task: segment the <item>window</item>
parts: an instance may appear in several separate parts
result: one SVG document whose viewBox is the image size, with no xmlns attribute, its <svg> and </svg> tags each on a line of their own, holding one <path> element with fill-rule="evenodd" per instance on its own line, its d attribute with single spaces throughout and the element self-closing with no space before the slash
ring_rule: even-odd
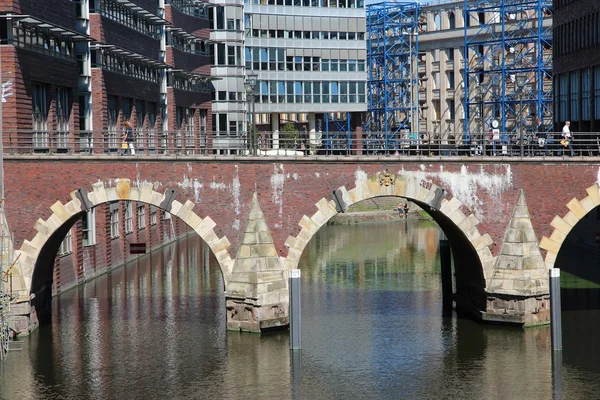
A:
<svg viewBox="0 0 600 400">
<path fill-rule="evenodd" d="M 570 106 L 570 115 L 569 120 L 579 120 L 579 108 L 578 103 L 579 97 L 578 74 L 577 70 L 570 73 L 569 79 L 570 81 L 570 94 L 569 98 Z"/>
<path fill-rule="evenodd" d="M 71 108 L 71 90 L 66 88 L 57 88 L 56 93 L 56 113 L 57 147 L 60 148 L 68 148 L 69 144 L 69 120 Z"/>
<path fill-rule="evenodd" d="M 136 134 L 135 136 L 137 149 L 142 149 L 144 140 L 143 130 L 145 117 L 145 112 L 144 101 L 140 100 L 135 100 L 136 130 Z"/>
<path fill-rule="evenodd" d="M 225 44 L 217 44 L 217 57 L 216 64 L 219 65 L 225 65 Z"/>
<path fill-rule="evenodd" d="M 127 201 L 126 203 L 125 201 L 125 223 L 124 227 L 125 231 L 125 235 L 133 232 L 133 216 L 132 203 L 131 201 Z"/>
<path fill-rule="evenodd" d="M 453 89 L 455 88 L 455 84 L 454 73 L 453 71 L 448 71 L 450 72 L 446 72 L 447 82 L 447 88 L 449 89 Z"/>
<path fill-rule="evenodd" d="M 559 95 L 558 93 L 559 98 L 560 118 L 561 121 L 566 121 L 568 118 L 567 102 L 568 96 L 568 75 L 563 74 L 559 76 Z"/>
<path fill-rule="evenodd" d="M 59 250 L 59 255 L 63 256 L 64 255 L 72 253 L 72 230 L 69 230 L 61 243 Z"/>
<path fill-rule="evenodd" d="M 594 101 L 595 107 L 594 118 L 596 119 L 600 119 L 600 67 L 595 67 L 594 70 Z M 562 117 L 562 108 L 561 111 L 561 120 L 564 121 Z"/>
<path fill-rule="evenodd" d="M 108 144 L 109 148 L 116 148 L 118 140 L 117 135 L 117 122 L 118 116 L 117 101 L 117 97 L 109 95 L 107 99 L 107 114 L 108 136 Z"/>
<path fill-rule="evenodd" d="M 82 238 L 84 246 L 90 246 L 96 244 L 95 216 L 95 209 L 90 209 L 82 218 Z"/>
<path fill-rule="evenodd" d="M 110 206 L 110 230 L 111 238 L 115 238 L 119 237 L 119 212 L 118 203 L 112 203 Z"/>
<path fill-rule="evenodd" d="M 32 99 L 33 145 L 34 148 L 48 148 L 49 146 L 47 127 L 47 109 L 48 105 L 47 96 L 47 87 L 43 84 L 34 84 L 32 87 Z"/>
<path fill-rule="evenodd" d="M 156 225 L 157 223 L 157 209 L 155 206 L 151 205 L 150 208 L 150 225 Z"/>
<path fill-rule="evenodd" d="M 216 29 L 221 30 L 225 28 L 224 11 L 224 7 L 222 6 L 217 6 L 216 9 Z"/>
<path fill-rule="evenodd" d="M 228 65 L 230 66 L 234 66 L 236 65 L 235 48 L 234 46 L 228 46 Z"/>
<path fill-rule="evenodd" d="M 138 229 L 144 229 L 146 226 L 146 222 L 145 205 L 138 205 L 137 209 Z"/>
<path fill-rule="evenodd" d="M 156 103 L 150 101 L 147 105 L 147 111 L 148 119 L 147 123 L 148 129 L 147 128 L 148 135 L 147 139 L 148 143 L 147 143 L 149 148 L 155 148 L 155 134 L 156 112 Z"/>
<path fill-rule="evenodd" d="M 581 112 L 582 116 L 582 120 L 589 121 L 590 119 L 590 71 L 591 70 L 587 69 L 582 71 L 582 107 Z"/>
<path fill-rule="evenodd" d="M 453 100 L 448 100 L 447 104 L 449 115 L 449 119 L 455 119 L 455 101 Z"/>
<path fill-rule="evenodd" d="M 455 29 L 456 27 L 456 20 L 455 16 L 453 12 L 449 12 L 448 15 L 449 29 Z"/>
<path fill-rule="evenodd" d="M 200 146 L 202 147 L 206 147 L 207 145 L 207 112 L 205 109 L 201 109 L 199 113 L 200 124 L 199 128 L 200 140 Z"/>
</svg>

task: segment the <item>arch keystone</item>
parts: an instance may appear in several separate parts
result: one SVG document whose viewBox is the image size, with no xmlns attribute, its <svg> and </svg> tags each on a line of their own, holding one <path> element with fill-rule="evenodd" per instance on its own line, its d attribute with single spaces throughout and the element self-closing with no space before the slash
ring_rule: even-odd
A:
<svg viewBox="0 0 600 400">
<path fill-rule="evenodd" d="M 116 189 L 117 199 L 120 200 L 128 200 L 130 195 L 131 185 L 131 183 L 130 179 L 119 179 L 117 180 Z"/>
<path fill-rule="evenodd" d="M 405 195 L 406 182 L 403 176 L 400 175 L 396 177 L 394 184 L 395 195 L 400 197 L 404 197 Z"/>
</svg>

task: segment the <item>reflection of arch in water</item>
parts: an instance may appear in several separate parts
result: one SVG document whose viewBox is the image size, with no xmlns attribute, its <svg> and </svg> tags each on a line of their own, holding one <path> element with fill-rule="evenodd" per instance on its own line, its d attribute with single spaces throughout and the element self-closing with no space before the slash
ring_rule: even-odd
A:
<svg viewBox="0 0 600 400">
<path fill-rule="evenodd" d="M 395 175 L 386 172 L 355 182 L 355 188 L 348 190 L 345 186 L 333 191 L 332 200 L 322 199 L 316 203 L 317 211 L 311 216 L 303 216 L 299 224 L 301 229 L 296 237 L 289 236 L 285 244 L 289 249 L 288 256 L 282 260 L 286 269 L 296 269 L 300 258 L 305 247 L 318 230 L 332 217 L 358 202 L 381 196 L 394 196 L 407 199 L 418 205 L 435 220 L 451 242 L 456 270 L 457 294 L 467 296 L 472 306 L 479 310 L 485 310 L 485 290 L 486 274 L 491 274 L 495 260 L 489 247 L 492 243 L 491 237 L 487 234 L 482 235 L 477 228 L 479 222 L 473 213 L 465 214 L 466 208 L 461 201 L 454 197 L 449 200 L 445 199 L 447 191 L 433 184 L 423 185 L 421 180 L 411 174 Z"/>
<path fill-rule="evenodd" d="M 193 210 L 195 204 L 188 200 L 184 205 L 177 201 L 175 190 L 169 189 L 162 193 L 154 192 L 152 183 L 146 182 L 142 183 L 139 188 L 132 187 L 129 179 L 117 179 L 115 187 L 105 188 L 103 181 L 93 184 L 93 191 L 88 193 L 84 188 L 71 192 L 71 201 L 64 205 L 59 200 L 50 207 L 53 213 L 47 220 L 38 220 L 34 227 L 38 232 L 32 241 L 25 240 L 20 250 L 19 267 L 23 286 L 31 293 L 32 303 L 41 322 L 48 322 L 50 317 L 51 295 L 55 257 L 62 241 L 74 224 L 88 211 L 97 206 L 117 201 L 135 201 L 152 205 L 178 217 L 201 237 L 209 246 L 217 260 L 225 281 L 231 273 L 233 262 L 227 249 L 231 245 L 226 237 L 218 238 L 213 229 L 216 225 L 210 217 L 202 219 Z"/>
</svg>

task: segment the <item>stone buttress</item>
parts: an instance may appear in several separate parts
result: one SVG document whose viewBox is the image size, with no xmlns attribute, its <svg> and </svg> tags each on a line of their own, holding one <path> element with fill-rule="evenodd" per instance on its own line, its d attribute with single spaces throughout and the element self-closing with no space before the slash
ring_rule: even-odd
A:
<svg viewBox="0 0 600 400">
<path fill-rule="evenodd" d="M 488 280 L 486 289 L 487 301 L 486 311 L 482 318 L 487 321 L 523 324 L 524 326 L 549 323 L 550 313 L 548 270 L 542 257 L 523 192 L 521 190 L 504 236 L 503 244 L 492 271 L 486 271 L 486 276 Z"/>
<path fill-rule="evenodd" d="M 287 273 L 284 269 L 283 264 L 277 254 L 272 237 L 259 204 L 255 193 L 253 197 L 250 212 L 237 257 L 234 262 L 231 275 L 227 282 L 225 290 L 228 329 L 252 332 L 260 332 L 266 329 L 280 327 L 289 325 L 289 291 L 287 283 Z"/>
</svg>

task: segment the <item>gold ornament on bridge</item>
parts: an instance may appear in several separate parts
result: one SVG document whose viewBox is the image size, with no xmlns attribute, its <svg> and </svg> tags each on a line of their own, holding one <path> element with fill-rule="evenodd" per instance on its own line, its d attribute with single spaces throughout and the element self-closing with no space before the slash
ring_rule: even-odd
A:
<svg viewBox="0 0 600 400">
<path fill-rule="evenodd" d="M 394 184 L 395 178 L 395 174 L 389 173 L 387 169 L 386 169 L 384 173 L 380 173 L 378 176 L 379 181 L 380 185 L 388 187 L 389 186 Z"/>
</svg>

